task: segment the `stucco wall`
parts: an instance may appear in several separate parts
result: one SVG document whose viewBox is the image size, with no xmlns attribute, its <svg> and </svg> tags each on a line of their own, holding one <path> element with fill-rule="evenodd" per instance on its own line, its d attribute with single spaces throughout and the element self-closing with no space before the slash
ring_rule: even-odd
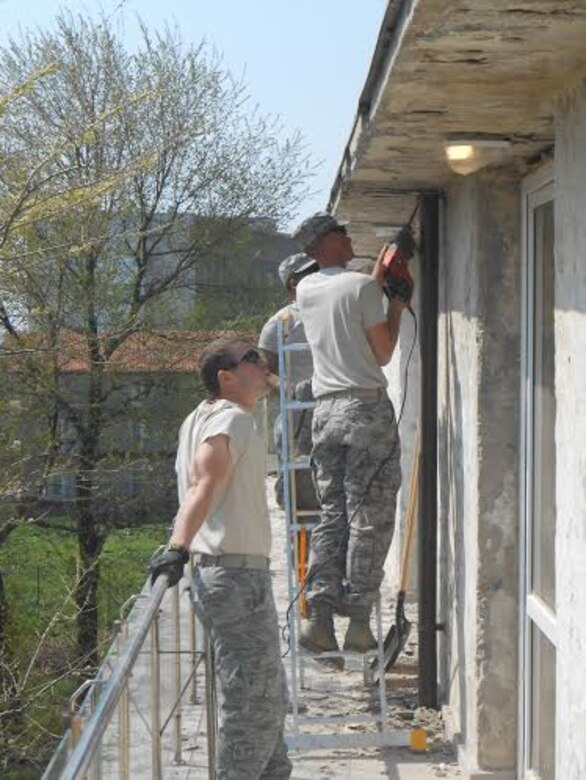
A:
<svg viewBox="0 0 586 780">
<path fill-rule="evenodd" d="M 586 776 L 586 369 L 586 85 L 582 85 L 559 103 L 556 122 L 555 187 L 555 225 L 556 259 L 555 282 L 556 398 L 557 527 L 556 544 L 556 595 L 559 638 L 557 656 L 557 777 L 563 780 L 583 780 Z"/>
<path fill-rule="evenodd" d="M 439 398 L 439 498 L 442 580 L 440 615 L 448 630 L 442 640 L 442 686 L 460 734 L 463 757 L 469 769 L 511 771 L 516 759 L 517 697 L 510 692 L 517 692 L 518 490 L 520 253 L 519 248 L 519 183 L 517 174 L 484 172 L 458 181 L 447 196 L 445 245 L 440 279 Z"/>
</svg>

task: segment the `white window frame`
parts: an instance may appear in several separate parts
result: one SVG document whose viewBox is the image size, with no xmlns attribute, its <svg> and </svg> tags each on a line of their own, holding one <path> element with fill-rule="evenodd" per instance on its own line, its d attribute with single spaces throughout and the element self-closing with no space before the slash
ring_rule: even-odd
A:
<svg viewBox="0 0 586 780">
<path fill-rule="evenodd" d="M 533 215 L 536 208 L 550 201 L 555 203 L 555 195 L 553 163 L 548 163 L 535 173 L 525 178 L 522 185 L 521 231 L 522 273 L 521 366 L 520 486 L 520 546 L 519 613 L 520 617 L 519 670 L 519 713 L 518 780 L 540 780 L 539 776 L 530 768 L 530 735 L 532 722 L 531 699 L 531 661 L 530 630 L 533 623 L 557 650 L 558 630 L 556 614 L 542 599 L 530 591 L 532 580 L 532 529 L 530 520 L 532 513 L 533 432 L 530 422 L 533 418 L 533 375 L 532 371 L 534 350 L 533 336 L 534 308 L 534 266 Z"/>
</svg>

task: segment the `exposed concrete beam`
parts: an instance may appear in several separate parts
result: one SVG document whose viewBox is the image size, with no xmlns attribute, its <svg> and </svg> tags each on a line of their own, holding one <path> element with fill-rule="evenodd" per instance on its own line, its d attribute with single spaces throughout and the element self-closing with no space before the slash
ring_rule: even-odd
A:
<svg viewBox="0 0 586 780">
<path fill-rule="evenodd" d="M 443 150 L 446 136 L 461 133 L 485 133 L 502 135 L 511 141 L 510 155 L 503 163 L 517 165 L 520 176 L 529 169 L 529 161 L 551 147 L 554 138 L 553 105 L 559 94 L 585 78 L 586 6 L 582 0 L 518 0 L 514 3 L 496 3 L 492 0 L 403 0 L 390 0 L 353 127 L 329 200 L 329 209 L 352 221 L 357 213 L 375 212 L 375 220 L 383 209 L 391 221 L 409 213 L 410 204 L 399 205 L 398 192 L 415 193 L 449 188 L 457 177 L 448 167 Z M 355 242 L 358 253 L 363 251 L 361 237 Z"/>
</svg>

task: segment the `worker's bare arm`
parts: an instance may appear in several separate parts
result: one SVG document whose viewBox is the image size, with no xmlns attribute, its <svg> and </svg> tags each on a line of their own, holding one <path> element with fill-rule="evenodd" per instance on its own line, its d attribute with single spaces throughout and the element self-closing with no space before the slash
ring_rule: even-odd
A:
<svg viewBox="0 0 586 780">
<path fill-rule="evenodd" d="M 365 329 L 367 339 L 376 361 L 379 366 L 384 366 L 390 361 L 393 350 L 393 345 L 391 340 L 387 322 L 385 320 Z"/>
<path fill-rule="evenodd" d="M 191 471 L 191 485 L 186 494 L 177 514 L 170 543 L 188 548 L 193 538 L 205 520 L 214 499 L 224 486 L 232 464 L 228 443 L 228 437 L 222 433 L 204 441 L 197 449 Z"/>
<path fill-rule="evenodd" d="M 388 248 L 388 244 L 386 242 L 381 249 L 378 256 L 371 274 L 372 277 L 375 278 L 382 290 L 384 278 L 384 269 L 382 263 L 384 259 L 385 253 Z"/>
<path fill-rule="evenodd" d="M 265 360 L 271 373 L 278 375 L 278 354 L 274 352 L 261 348 L 259 348 L 260 353 L 261 353 Z"/>
<path fill-rule="evenodd" d="M 399 298 L 392 298 L 390 301 L 386 319 L 372 326 L 365 329 L 367 339 L 378 365 L 383 366 L 389 363 L 394 352 L 398 339 L 400 327 L 401 315 L 405 305 Z"/>
<path fill-rule="evenodd" d="M 271 375 L 268 377 L 267 381 L 272 391 L 278 391 L 279 387 L 279 376 L 278 357 L 277 353 L 265 349 L 259 348 L 260 352 L 267 364 Z"/>
</svg>

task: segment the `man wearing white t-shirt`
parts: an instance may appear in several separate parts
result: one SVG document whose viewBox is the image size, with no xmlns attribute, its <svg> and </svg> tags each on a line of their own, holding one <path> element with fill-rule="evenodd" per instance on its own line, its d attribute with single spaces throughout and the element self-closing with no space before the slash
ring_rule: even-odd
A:
<svg viewBox="0 0 586 780">
<path fill-rule="evenodd" d="M 209 396 L 185 420 L 180 431 L 176 465 L 180 505 L 167 548 L 151 561 L 152 580 L 162 573 L 168 574 L 170 587 L 179 581 L 190 552 L 197 554 L 193 585 L 199 614 L 212 636 L 219 687 L 219 709 L 218 780 L 287 780 L 292 772 L 283 735 L 287 704 L 286 680 L 280 654 L 277 618 L 270 575 L 271 532 L 265 494 L 265 447 L 254 417 L 255 403 L 269 392 L 269 369 L 259 352 L 237 338 L 221 338 L 209 344 L 200 355 L 200 376 Z"/>
<path fill-rule="evenodd" d="M 371 276 L 345 269 L 353 254 L 352 244 L 344 226 L 331 215 L 321 212 L 305 220 L 291 235 L 302 250 L 318 262 L 319 271 L 303 279 L 297 287 L 297 299 L 314 363 L 313 391 L 316 401 L 312 431 L 313 441 L 312 458 L 314 479 L 321 506 L 321 521 L 313 531 L 310 564 L 310 619 L 302 623 L 300 645 L 315 652 L 338 650 L 333 621 L 333 612 L 351 617 L 343 648 L 363 653 L 377 645 L 370 627 L 370 614 L 383 577 L 383 565 L 393 536 L 396 499 L 401 480 L 399 435 L 394 410 L 386 391 L 386 379 L 381 368 L 390 361 L 397 341 L 404 302 L 393 297 L 385 314 L 383 302 L 381 255 Z"/>
</svg>

